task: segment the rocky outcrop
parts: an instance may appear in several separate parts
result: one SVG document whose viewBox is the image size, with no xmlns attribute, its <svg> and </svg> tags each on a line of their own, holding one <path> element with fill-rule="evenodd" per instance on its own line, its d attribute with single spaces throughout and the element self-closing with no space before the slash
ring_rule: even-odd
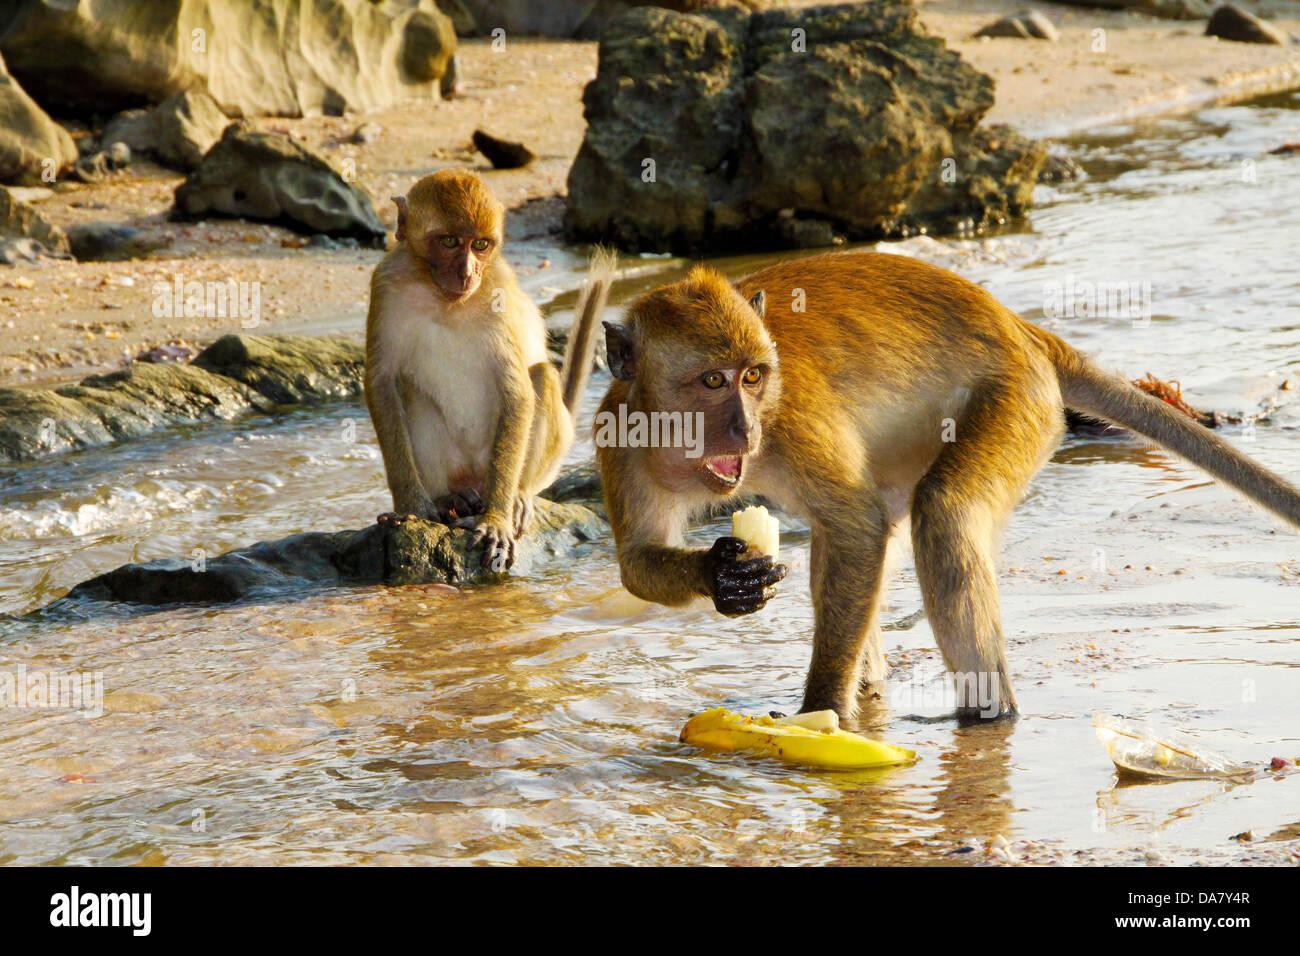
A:
<svg viewBox="0 0 1300 956">
<path fill-rule="evenodd" d="M 768 5 L 767 0 L 544 0 L 437 0 L 438 5 L 452 20 L 457 33 L 464 36 L 491 36 L 494 29 L 503 29 L 507 36 L 521 34 L 563 38 L 596 39 L 610 20 L 631 8 L 641 6 L 655 6 L 682 12 L 721 7 L 760 9 Z"/>
<path fill-rule="evenodd" d="M 216 215 L 276 222 L 301 232 L 353 237 L 373 245 L 383 245 L 387 231 L 367 193 L 332 167 L 326 159 L 280 132 L 257 133 L 242 122 L 230 125 L 216 145 L 203 157 L 198 167 L 175 191 L 174 213 L 178 218 L 195 219 Z"/>
<path fill-rule="evenodd" d="M 125 143 L 136 156 L 148 156 L 165 166 L 187 172 L 198 167 L 202 158 L 220 138 L 230 121 L 211 98 L 204 93 L 187 91 L 175 94 L 152 108 L 126 111 L 113 118 L 106 126 L 100 140 L 102 146 L 106 149 L 119 142 Z"/>
<path fill-rule="evenodd" d="M 0 183 L 18 183 L 33 184 L 43 181 L 51 181 L 78 159 L 78 151 L 70 135 L 49 117 L 9 73 L 4 59 L 0 55 Z"/>
<path fill-rule="evenodd" d="M 409 521 L 397 527 L 376 524 L 362 530 L 327 533 L 309 532 L 236 550 L 199 563 L 172 559 L 126 565 L 81 583 L 45 611 L 93 601 L 155 605 L 224 603 L 315 586 L 375 582 L 395 585 L 436 583 L 458 585 L 501 576 L 482 568 L 481 551 L 468 548 L 472 532 L 425 521 Z M 555 503 L 539 498 L 533 525 L 518 543 L 516 562 L 510 573 L 525 573 L 547 560 L 571 554 L 576 546 L 608 533 L 602 518 L 580 505 Z"/>
<path fill-rule="evenodd" d="M 92 376 L 75 385 L 35 390 L 0 389 L 0 460 L 23 461 L 133 438 L 170 426 L 234 418 L 291 404 L 311 404 L 361 394 L 365 350 L 360 344 L 343 338 L 228 335 L 209 346 L 188 365 L 137 362 L 110 374 Z"/>
<path fill-rule="evenodd" d="M 68 237 L 62 229 L 50 223 L 30 204 L 19 201 L 5 187 L 0 187 L 0 250 L 11 246 L 17 249 L 29 247 L 33 255 L 50 254 L 66 256 L 69 251 Z M 26 254 L 19 258 L 30 258 Z"/>
<path fill-rule="evenodd" d="M 575 240 L 598 240 L 634 251 L 659 252 L 825 245 L 842 238 L 869 239 L 927 231 L 979 231 L 1023 213 L 1046 155 L 1044 148 L 1005 129 L 982 130 L 978 122 L 993 104 L 993 82 L 918 28 L 915 10 L 907 0 L 877 0 L 856 5 L 777 9 L 753 14 L 727 9 L 685 15 L 648 7 L 627 12 L 610 23 L 601 37 L 599 73 L 583 93 L 588 130 L 568 178 L 567 232 Z"/>
<path fill-rule="evenodd" d="M 450 20 L 429 0 L 202 0 L 103 0 L 70 3 L 63 0 L 0 0 L 0 46 L 13 73 L 42 105 L 88 114 L 158 102 L 183 91 L 206 91 L 229 116 L 341 114 L 346 110 L 367 111 L 408 100 L 437 100 L 455 52 L 455 34 Z"/>
</svg>

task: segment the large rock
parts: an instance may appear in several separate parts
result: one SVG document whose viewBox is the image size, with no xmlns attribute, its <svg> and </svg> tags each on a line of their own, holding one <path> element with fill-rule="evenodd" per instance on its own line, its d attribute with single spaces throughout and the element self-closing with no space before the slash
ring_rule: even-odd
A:
<svg viewBox="0 0 1300 956">
<path fill-rule="evenodd" d="M 24 183 L 31 184 L 56 177 L 78 159 L 77 149 L 70 135 L 47 115 L 9 73 L 4 59 L 0 55 L 0 183 Z"/>
<path fill-rule="evenodd" d="M 85 114 L 133 107 L 189 90 L 205 90 L 228 115 L 302 115 L 371 110 L 414 99 L 436 101 L 456 48 L 452 22 L 429 0 L 165 0 L 0 0 L 0 45 L 12 71 L 41 103 Z"/>
<path fill-rule="evenodd" d="M 361 394 L 365 351 L 359 343 L 336 337 L 252 336 L 228 335 L 209 346 L 188 365 L 134 363 L 116 372 L 88 377 L 78 384 L 51 389 L 0 389 L 0 460 L 30 460 L 133 438 L 170 426 L 234 418 L 291 404 L 311 404 Z"/>
<path fill-rule="evenodd" d="M 758 9 L 768 6 L 767 0 L 543 0 L 437 0 L 439 6 L 452 20 L 459 35 L 491 36 L 495 29 L 505 30 L 507 36 L 520 34 L 567 38 L 596 39 L 610 20 L 634 6 L 655 6 L 683 12 L 719 7 Z"/>
<path fill-rule="evenodd" d="M 601 38 L 599 73 L 583 94 L 588 131 L 569 175 L 565 223 L 572 239 L 605 241 L 633 251 L 691 251 L 826 244 L 841 236 L 854 239 L 878 238 L 917 231 L 979 230 L 1023 213 L 1046 155 L 1043 147 L 1008 133 L 977 133 L 979 121 L 993 104 L 993 82 L 946 49 L 942 41 L 918 33 L 915 10 L 907 0 L 874 0 L 857 5 L 778 9 L 752 14 L 730 9 L 683 14 L 648 8 L 630 11 L 610 23 Z"/>
<path fill-rule="evenodd" d="M 202 158 L 220 138 L 230 121 L 210 97 L 200 92 L 187 91 L 175 94 L 150 109 L 132 110 L 120 114 L 107 124 L 100 140 L 102 147 L 107 148 L 118 142 L 126 143 L 134 154 L 150 156 L 162 165 L 185 171 L 196 169 Z"/>
<path fill-rule="evenodd" d="M 253 131 L 245 123 L 231 123 L 218 143 L 203 157 L 199 167 L 175 190 L 175 215 L 188 220 L 217 215 L 277 222 L 301 232 L 353 237 L 375 245 L 383 245 L 387 232 L 369 196 L 357 185 L 349 182 L 321 156 L 282 133 Z"/>
<path fill-rule="evenodd" d="M 398 527 L 374 525 L 358 531 L 310 532 L 229 552 L 200 564 L 173 559 L 126 565 L 79 584 L 46 611 L 91 601 L 109 601 L 150 605 L 223 603 L 314 586 L 381 581 L 393 585 L 441 583 L 459 585 L 500 576 L 482 568 L 481 550 L 469 550 L 471 532 L 425 521 L 410 521 Z M 582 506 L 538 500 L 534 523 L 519 542 L 513 573 L 525 573 L 544 561 L 571 554 L 577 545 L 594 540 L 608 531 L 603 519 Z"/>
</svg>

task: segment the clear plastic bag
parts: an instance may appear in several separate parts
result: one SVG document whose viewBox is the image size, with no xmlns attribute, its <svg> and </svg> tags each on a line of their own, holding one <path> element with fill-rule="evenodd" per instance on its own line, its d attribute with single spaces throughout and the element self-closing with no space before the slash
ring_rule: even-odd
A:
<svg viewBox="0 0 1300 956">
<path fill-rule="evenodd" d="M 1237 778 L 1254 773 L 1254 768 L 1231 762 L 1221 755 L 1205 749 L 1195 741 L 1176 731 L 1151 725 L 1146 722 L 1095 712 L 1092 717 L 1095 732 L 1117 768 L 1122 772 L 1141 777 L 1168 779 L 1214 779 Z"/>
</svg>

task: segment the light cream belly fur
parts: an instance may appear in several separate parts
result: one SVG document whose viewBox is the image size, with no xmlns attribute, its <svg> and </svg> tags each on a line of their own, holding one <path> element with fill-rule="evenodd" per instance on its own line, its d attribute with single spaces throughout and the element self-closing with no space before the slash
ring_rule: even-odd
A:
<svg viewBox="0 0 1300 956">
<path fill-rule="evenodd" d="M 400 303 L 401 317 L 388 325 L 392 332 L 383 350 L 383 360 L 402 362 L 419 370 L 399 382 L 412 458 L 426 493 L 433 498 L 470 487 L 482 493 L 490 462 L 492 445 L 502 407 L 498 382 L 510 344 L 500 327 L 456 323 L 455 307 L 447 310 L 447 323 L 429 320 L 436 304 L 413 297 Z M 520 303 L 526 336 L 524 358 L 529 364 L 547 360 L 544 325 L 536 306 L 526 300 Z M 410 363 L 410 356 L 427 356 L 427 361 Z"/>
</svg>

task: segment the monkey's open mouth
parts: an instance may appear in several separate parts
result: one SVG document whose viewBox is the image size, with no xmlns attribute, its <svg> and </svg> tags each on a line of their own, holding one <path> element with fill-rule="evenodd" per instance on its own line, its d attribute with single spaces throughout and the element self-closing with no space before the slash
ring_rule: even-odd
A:
<svg viewBox="0 0 1300 956">
<path fill-rule="evenodd" d="M 743 467 L 743 458 L 739 456 L 719 456 L 705 460 L 704 464 L 707 471 L 725 485 L 732 486 L 738 484 L 741 478 Z"/>
</svg>

